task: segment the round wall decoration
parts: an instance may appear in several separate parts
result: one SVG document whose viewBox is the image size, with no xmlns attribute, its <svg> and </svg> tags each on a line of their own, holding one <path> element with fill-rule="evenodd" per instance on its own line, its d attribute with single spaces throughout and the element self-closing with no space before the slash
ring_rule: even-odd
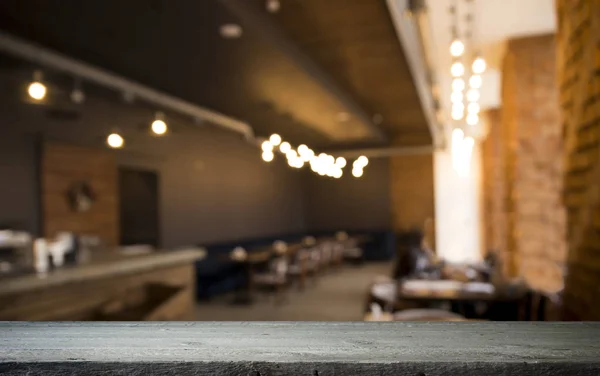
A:
<svg viewBox="0 0 600 376">
<path fill-rule="evenodd" d="M 92 206 L 95 200 L 95 195 L 90 185 L 86 182 L 81 182 L 81 181 L 72 184 L 68 191 L 67 196 L 70 206 L 74 211 L 81 212 L 85 212 L 89 210 Z"/>
</svg>

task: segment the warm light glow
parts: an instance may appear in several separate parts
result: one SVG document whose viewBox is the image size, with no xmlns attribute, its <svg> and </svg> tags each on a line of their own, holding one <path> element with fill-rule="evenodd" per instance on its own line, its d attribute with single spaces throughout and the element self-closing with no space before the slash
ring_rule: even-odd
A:
<svg viewBox="0 0 600 376">
<path fill-rule="evenodd" d="M 360 168 L 367 166 L 369 162 L 368 158 L 365 156 L 361 156 L 354 162 L 353 166 L 356 167 L 362 167 Z"/>
<path fill-rule="evenodd" d="M 335 158 L 331 155 L 327 155 L 326 160 L 328 165 L 334 165 L 335 163 Z"/>
<path fill-rule="evenodd" d="M 352 173 L 353 176 L 357 178 L 361 177 L 363 174 L 363 170 L 360 168 L 353 168 Z"/>
<path fill-rule="evenodd" d="M 453 129 L 452 138 L 452 163 L 455 170 L 459 175 L 464 177 L 468 176 L 471 162 L 472 151 L 474 144 L 474 139 L 469 136 L 465 137 L 464 132 L 460 129 Z"/>
<path fill-rule="evenodd" d="M 450 50 L 451 55 L 455 57 L 458 57 L 462 55 L 465 49 L 464 43 L 457 39 L 451 43 Z"/>
<path fill-rule="evenodd" d="M 309 148 L 305 145 L 303 144 L 299 146 L 298 146 L 297 150 L 299 155 L 301 155 L 301 156 L 308 152 Z"/>
<path fill-rule="evenodd" d="M 301 158 L 306 162 L 308 162 L 312 160 L 314 156 L 314 151 L 310 149 L 309 149 L 303 154 L 301 154 Z"/>
<path fill-rule="evenodd" d="M 271 151 L 267 151 L 269 150 L 262 152 L 262 159 L 266 162 L 271 162 L 274 158 L 274 153 Z"/>
<path fill-rule="evenodd" d="M 459 91 L 456 91 L 451 94 L 451 102 L 455 104 L 455 103 L 459 103 L 463 101 L 463 93 Z"/>
<path fill-rule="evenodd" d="M 469 113 L 467 116 L 466 120 L 467 124 L 473 126 L 478 124 L 479 120 L 479 118 L 477 114 L 475 113 Z"/>
<path fill-rule="evenodd" d="M 478 89 L 481 88 L 482 84 L 482 77 L 479 75 L 474 75 L 470 77 L 469 82 L 470 87 L 474 89 Z"/>
<path fill-rule="evenodd" d="M 314 157 L 310 159 L 310 166 L 312 171 L 318 173 L 318 172 L 320 169 L 320 161 L 318 157 Z"/>
<path fill-rule="evenodd" d="M 287 159 L 295 159 L 299 157 L 296 151 L 292 149 L 290 149 L 286 154 Z"/>
<path fill-rule="evenodd" d="M 269 142 L 274 146 L 278 146 L 280 145 L 282 141 L 281 137 L 277 134 L 272 134 L 269 139 Z"/>
<path fill-rule="evenodd" d="M 31 83 L 28 88 L 28 93 L 30 97 L 36 100 L 41 100 L 45 98 L 47 90 L 45 85 L 44 85 L 40 82 L 35 81 Z"/>
<path fill-rule="evenodd" d="M 467 100 L 470 102 L 475 102 L 479 100 L 480 96 L 480 94 L 478 90 L 474 89 L 470 89 L 467 93 Z"/>
<path fill-rule="evenodd" d="M 346 159 L 342 157 L 338 157 L 335 161 L 336 167 L 337 165 L 340 169 L 345 167 L 347 164 L 347 163 Z"/>
<path fill-rule="evenodd" d="M 452 112 L 464 112 L 465 107 L 463 103 L 459 102 L 460 103 L 454 103 L 452 106 Z"/>
<path fill-rule="evenodd" d="M 342 169 L 338 167 L 338 168 L 335 169 L 333 175 L 334 178 L 338 179 L 342 177 L 343 173 Z"/>
<path fill-rule="evenodd" d="M 468 108 L 467 106 L 468 113 L 473 114 L 478 114 L 480 111 L 480 105 L 476 102 L 471 102 L 473 103 L 469 103 Z"/>
<path fill-rule="evenodd" d="M 480 74 L 484 72 L 486 68 L 486 64 L 485 60 L 481 57 L 477 57 L 473 62 L 472 67 L 472 72 L 476 74 Z"/>
<path fill-rule="evenodd" d="M 451 69 L 451 73 L 453 77 L 458 77 L 463 75 L 465 71 L 464 65 L 460 62 L 456 62 L 452 64 Z"/>
<path fill-rule="evenodd" d="M 464 90 L 465 88 L 465 81 L 461 78 L 454 78 L 452 82 L 452 90 L 456 92 L 458 91 L 459 92 Z"/>
<path fill-rule="evenodd" d="M 158 120 L 154 120 L 151 126 L 152 131 L 157 135 L 164 135 L 167 131 L 167 125 L 163 120 L 157 119 Z"/>
<path fill-rule="evenodd" d="M 261 150 L 262 148 L 263 152 L 272 152 L 273 150 L 273 146 L 270 141 L 263 141 L 261 145 Z"/>
<path fill-rule="evenodd" d="M 291 149 L 291 145 L 287 142 L 283 141 L 279 146 L 279 150 L 283 153 L 288 153 Z"/>
<path fill-rule="evenodd" d="M 455 111 L 453 110 L 451 114 L 452 119 L 457 121 L 462 119 L 464 116 L 464 111 L 457 110 Z"/>
<path fill-rule="evenodd" d="M 112 148 L 121 148 L 124 144 L 124 140 L 120 135 L 116 133 L 111 133 L 107 138 L 107 144 Z"/>
</svg>

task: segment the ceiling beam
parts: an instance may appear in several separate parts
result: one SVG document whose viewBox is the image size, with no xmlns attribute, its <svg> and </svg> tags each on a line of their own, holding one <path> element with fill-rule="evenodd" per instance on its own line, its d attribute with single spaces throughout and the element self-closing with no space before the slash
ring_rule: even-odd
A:
<svg viewBox="0 0 600 376">
<path fill-rule="evenodd" d="M 242 134 L 247 141 L 254 141 L 254 132 L 249 124 L 222 114 L 158 91 L 154 89 L 102 69 L 66 56 L 0 31 L 0 51 L 56 71 L 60 71 L 113 90 L 131 95 L 166 110 L 170 110 L 196 119 L 200 119 L 229 130 Z"/>
<path fill-rule="evenodd" d="M 423 111 L 429 127 L 434 146 L 443 148 L 445 144 L 445 135 L 443 129 L 443 124 L 438 123 L 436 111 L 439 105 L 437 99 L 433 97 L 432 89 L 435 82 L 434 69 L 431 56 L 428 54 L 431 48 L 430 28 L 427 17 L 422 8 L 423 1 L 395 0 L 386 0 L 400 43 L 404 51 L 411 73 L 412 78 L 418 93 Z M 411 4 L 416 9 L 410 9 Z"/>
<path fill-rule="evenodd" d="M 331 77 L 297 46 L 285 36 L 281 31 L 269 18 L 264 16 L 250 1 L 228 0 L 220 0 L 230 11 L 263 37 L 270 42 L 295 62 L 297 66 L 319 83 L 329 92 L 335 96 L 348 110 L 353 116 L 367 127 L 372 135 L 377 141 L 384 142 L 388 141 L 385 132 L 373 123 L 372 115 L 367 111 L 345 90 L 336 83 Z"/>
</svg>

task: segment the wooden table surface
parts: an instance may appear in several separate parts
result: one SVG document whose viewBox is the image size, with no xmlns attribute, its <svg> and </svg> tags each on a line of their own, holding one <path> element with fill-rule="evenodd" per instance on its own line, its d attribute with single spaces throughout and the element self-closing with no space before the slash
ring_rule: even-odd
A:
<svg viewBox="0 0 600 376">
<path fill-rule="evenodd" d="M 519 299 L 524 296 L 521 294 L 516 294 L 513 296 L 509 296 L 497 291 L 492 292 L 476 291 L 471 291 L 454 288 L 443 289 L 439 290 L 426 288 L 427 280 L 422 280 L 424 287 L 421 289 L 406 289 L 402 288 L 402 282 L 399 283 L 398 294 L 398 299 L 411 300 L 419 300 L 432 301 L 436 300 L 451 301 L 510 301 Z M 468 285 L 470 282 L 463 283 L 452 281 L 447 282 Z M 440 282 L 439 280 L 431 282 Z"/>
<path fill-rule="evenodd" d="M 278 323 L 209 322 L 204 323 L 43 323 L 0 322 L 0 374 L 11 375 L 133 374 L 222 375 L 428 375 L 600 375 L 600 323 L 509 323 L 487 322 L 453 323 L 320 323 L 316 322 Z"/>
</svg>

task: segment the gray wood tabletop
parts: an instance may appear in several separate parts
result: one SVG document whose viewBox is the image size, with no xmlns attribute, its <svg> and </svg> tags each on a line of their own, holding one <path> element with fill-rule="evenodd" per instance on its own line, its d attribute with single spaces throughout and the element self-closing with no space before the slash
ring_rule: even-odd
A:
<svg viewBox="0 0 600 376">
<path fill-rule="evenodd" d="M 600 375 L 600 323 L 500 323 L 484 322 L 462 323 L 368 323 L 357 322 L 337 323 L 303 322 L 294 323 L 242 322 L 116 323 L 87 322 L 75 323 L 47 323 L 0 322 L 0 374 L 12 375 L 106 373 L 128 374 L 235 375 L 424 375 L 428 376 L 453 374 L 462 375 L 540 374 L 549 375 Z"/>
</svg>

